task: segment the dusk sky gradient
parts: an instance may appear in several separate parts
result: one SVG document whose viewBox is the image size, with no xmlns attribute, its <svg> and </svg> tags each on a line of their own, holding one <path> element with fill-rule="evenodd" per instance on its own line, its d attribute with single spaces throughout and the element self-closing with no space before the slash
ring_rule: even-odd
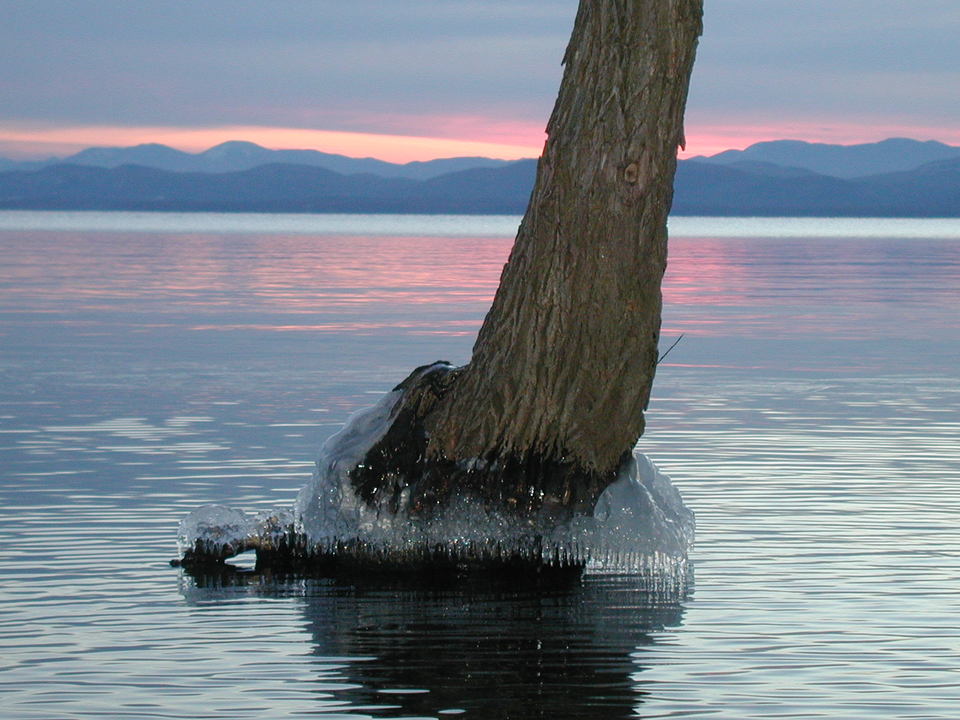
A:
<svg viewBox="0 0 960 720">
<path fill-rule="evenodd" d="M 250 140 L 272 148 L 297 147 L 398 161 L 457 155 L 484 155 L 509 158 L 538 156 L 562 71 L 560 63 L 576 12 L 577 0 L 164 0 L 0 0 L 0 156 L 19 157 L 66 154 L 91 145 L 130 145 L 153 140 L 194 152 L 229 139 Z M 687 155 L 712 153 L 761 140 L 783 138 L 849 143 L 903 136 L 960 144 L 960 2 L 953 0 L 706 0 L 705 24 L 687 112 Z"/>
</svg>

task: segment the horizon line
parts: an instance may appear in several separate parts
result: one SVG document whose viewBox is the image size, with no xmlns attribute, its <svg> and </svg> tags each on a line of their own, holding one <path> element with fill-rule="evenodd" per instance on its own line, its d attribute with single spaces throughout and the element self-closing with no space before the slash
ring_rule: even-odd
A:
<svg viewBox="0 0 960 720">
<path fill-rule="evenodd" d="M 88 149 L 126 149 L 146 145 L 160 145 L 190 154 L 200 154 L 229 143 L 249 143 L 268 150 L 304 150 L 344 156 L 353 159 L 372 159 L 399 164 L 451 158 L 480 157 L 507 161 L 538 158 L 543 145 L 495 142 L 490 140 L 466 140 L 438 137 L 248 126 L 226 126 L 218 128 L 186 128 L 156 127 L 124 128 L 101 126 L 32 130 L 0 128 L 0 157 L 17 162 L 60 160 Z M 872 144 L 895 139 L 906 139 L 923 142 L 951 143 L 929 137 L 931 128 L 887 128 L 870 138 L 826 138 L 820 133 L 799 133 L 787 131 L 779 135 L 771 128 L 756 127 L 738 137 L 729 132 L 688 133 L 687 148 L 677 153 L 681 159 L 713 155 L 730 150 L 743 150 L 757 143 L 787 141 L 846 146 Z"/>
</svg>

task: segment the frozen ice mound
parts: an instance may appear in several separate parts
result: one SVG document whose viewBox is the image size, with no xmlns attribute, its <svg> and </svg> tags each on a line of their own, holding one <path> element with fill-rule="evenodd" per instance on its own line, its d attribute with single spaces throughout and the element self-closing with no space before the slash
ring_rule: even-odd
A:
<svg viewBox="0 0 960 720">
<path fill-rule="evenodd" d="M 293 525 L 293 515 L 290 510 L 276 509 L 252 515 L 239 509 L 216 505 L 205 505 L 191 512 L 180 523 L 178 531 L 178 550 L 181 560 L 192 555 L 223 559 L 230 557 L 250 549 L 269 549 L 277 547 L 287 541 Z"/>
<path fill-rule="evenodd" d="M 366 508 L 353 491 L 349 476 L 350 471 L 362 461 L 368 450 L 386 434 L 394 417 L 394 411 L 402 396 L 402 391 L 394 390 L 383 397 L 376 405 L 354 413 L 341 430 L 329 438 L 321 448 L 312 479 L 299 493 L 294 507 L 295 529 L 306 537 L 309 543 L 315 545 L 326 545 L 354 540 L 371 539 L 376 527 L 381 524 L 379 516 Z"/>
<path fill-rule="evenodd" d="M 199 550 L 216 549 L 215 555 L 227 557 L 245 550 L 249 538 L 254 532 L 254 519 L 241 510 L 217 505 L 205 505 L 193 511 L 180 522 L 178 534 L 178 549 L 182 557 L 190 551 Z"/>
<path fill-rule="evenodd" d="M 312 557 L 346 555 L 374 562 L 399 563 L 435 558 L 455 561 L 499 561 L 519 559 L 557 566 L 581 566 L 591 573 L 640 574 L 675 584 L 686 582 L 688 551 L 694 540 L 694 517 L 669 479 L 644 454 L 635 451 L 624 464 L 617 479 L 599 496 L 592 513 L 561 522 L 541 515 L 527 517 L 493 511 L 481 501 L 468 496 L 457 497 L 439 513 L 419 519 L 369 506 L 355 493 L 349 474 L 389 429 L 402 397 L 401 390 L 386 394 L 376 405 L 354 414 L 341 431 L 328 439 L 321 449 L 311 481 L 300 492 L 292 510 L 277 510 L 254 516 L 232 508 L 205 505 L 180 522 L 179 545 L 181 557 L 223 559 L 248 549 L 294 551 L 308 561 Z"/>
<path fill-rule="evenodd" d="M 598 499 L 591 516 L 576 517 L 563 532 L 568 535 L 566 543 L 574 542 L 589 571 L 597 572 L 685 573 L 687 554 L 694 542 L 695 521 L 693 512 L 686 507 L 679 492 L 667 476 L 644 454 L 635 449 L 630 459 L 622 466 L 617 480 L 605 489 Z"/>
<path fill-rule="evenodd" d="M 542 560 L 545 564 L 580 565 L 595 573 L 639 573 L 674 577 L 686 573 L 686 557 L 694 538 L 694 517 L 671 482 L 645 455 L 636 451 L 621 469 L 618 479 L 601 494 L 591 515 L 576 517 L 562 524 L 539 516 L 527 518 L 492 511 L 482 502 L 470 497 L 458 497 L 438 515 L 415 519 L 370 507 L 355 494 L 349 474 L 388 430 L 402 393 L 396 391 L 385 396 L 377 405 L 355 414 L 341 431 L 322 446 L 312 481 L 301 490 L 294 509 L 295 529 L 317 553 L 334 553 L 345 547 L 373 558 L 421 557 L 425 554 L 477 560 L 517 557 Z"/>
</svg>

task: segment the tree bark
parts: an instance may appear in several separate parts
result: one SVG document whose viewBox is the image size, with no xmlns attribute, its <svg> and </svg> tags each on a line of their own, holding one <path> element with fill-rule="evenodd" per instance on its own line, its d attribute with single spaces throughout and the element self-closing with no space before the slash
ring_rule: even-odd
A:
<svg viewBox="0 0 960 720">
<path fill-rule="evenodd" d="M 702 0 L 581 0 L 571 41 L 564 58 L 565 70 L 531 200 L 491 309 L 481 329 L 469 365 L 456 369 L 440 365 L 416 371 L 401 387 L 407 390 L 391 429 L 351 476 L 362 497 L 382 505 L 386 497 L 397 512 L 406 501 L 411 512 L 427 511 L 463 491 L 527 512 L 551 508 L 575 512 L 589 509 L 641 436 L 657 360 L 661 307 L 660 285 L 667 259 L 667 217 L 671 203 L 677 146 L 684 146 L 683 114 L 702 16 Z"/>
</svg>

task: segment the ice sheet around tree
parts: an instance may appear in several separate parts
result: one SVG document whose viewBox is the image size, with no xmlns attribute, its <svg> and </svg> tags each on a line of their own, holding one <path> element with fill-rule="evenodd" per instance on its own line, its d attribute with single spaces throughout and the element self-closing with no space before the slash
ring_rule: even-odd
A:
<svg viewBox="0 0 960 720">
<path fill-rule="evenodd" d="M 205 506 L 195 511 L 181 523 L 179 542 L 181 554 L 197 546 L 198 540 L 211 547 L 228 545 L 239 552 L 250 547 L 271 546 L 283 533 L 293 531 L 309 548 L 328 553 L 345 546 L 362 547 L 369 553 L 398 558 L 427 549 L 448 551 L 452 556 L 494 557 L 512 554 L 543 558 L 545 562 L 584 564 L 589 572 L 639 573 L 674 576 L 686 573 L 686 557 L 694 538 L 694 517 L 669 479 L 646 456 L 636 450 L 622 469 L 619 478 L 600 495 L 592 514 L 559 524 L 493 512 L 469 496 L 458 498 L 440 514 L 429 519 L 414 520 L 370 507 L 355 494 L 348 474 L 389 428 L 402 393 L 395 391 L 384 396 L 375 406 L 358 412 L 321 449 L 312 480 L 301 490 L 292 510 L 280 510 L 253 516 L 232 508 Z"/>
</svg>

